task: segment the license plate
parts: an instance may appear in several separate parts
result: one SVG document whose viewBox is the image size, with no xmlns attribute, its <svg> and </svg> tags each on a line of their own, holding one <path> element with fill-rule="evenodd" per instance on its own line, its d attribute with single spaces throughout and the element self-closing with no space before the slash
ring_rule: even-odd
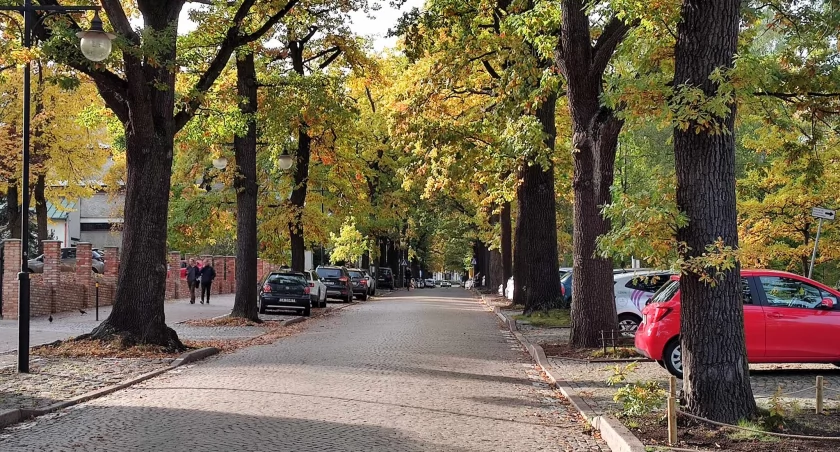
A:
<svg viewBox="0 0 840 452">
<path fill-rule="evenodd" d="M 281 298 L 277 300 L 278 302 L 289 303 L 294 303 L 295 301 L 294 299 L 282 298 Z"/>
</svg>

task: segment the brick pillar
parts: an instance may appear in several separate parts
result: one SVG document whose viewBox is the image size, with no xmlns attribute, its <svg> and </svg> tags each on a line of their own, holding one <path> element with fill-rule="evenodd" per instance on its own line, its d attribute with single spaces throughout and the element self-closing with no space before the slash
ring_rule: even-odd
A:
<svg viewBox="0 0 840 452">
<path fill-rule="evenodd" d="M 81 287 L 84 292 L 79 299 L 81 304 L 78 308 L 83 308 L 87 306 L 92 306 L 94 302 L 94 285 L 92 266 L 92 243 L 81 242 L 76 245 L 76 258 L 75 281 L 77 285 Z"/>
<path fill-rule="evenodd" d="M 236 258 L 232 256 L 228 256 L 224 258 L 225 260 L 226 275 L 225 276 L 227 282 L 227 286 L 230 293 L 236 293 L 236 279 L 235 275 L 236 267 Z"/>
<path fill-rule="evenodd" d="M 224 292 L 221 290 L 224 285 L 224 271 L 225 273 L 224 259 L 220 256 L 213 256 L 213 266 L 216 272 L 216 278 L 213 283 L 211 287 L 211 294 L 217 295 Z"/>
<path fill-rule="evenodd" d="M 178 251 L 169 252 L 168 261 L 169 270 L 167 274 L 166 285 L 166 299 L 177 299 L 181 295 L 180 284 L 180 271 L 181 253 Z"/>
<path fill-rule="evenodd" d="M 44 262 L 42 282 L 49 289 L 49 293 L 53 294 L 61 288 L 61 265 L 60 261 L 61 253 L 61 241 L 46 240 L 42 242 L 44 251 L 43 255 Z M 44 303 L 48 304 L 48 313 L 56 312 L 53 299 L 37 299 L 31 296 L 31 302 L 33 313 L 36 303 Z"/>
<path fill-rule="evenodd" d="M 21 254 L 21 240 L 17 239 L 3 240 L 3 270 L 2 281 L 3 285 L 2 300 L 2 314 L 5 319 L 18 319 L 19 285 L 18 274 L 22 257 Z"/>
<path fill-rule="evenodd" d="M 105 270 L 104 274 L 109 280 L 112 278 L 114 280 L 109 282 L 115 282 L 119 272 L 119 265 L 120 261 L 119 248 L 117 247 L 104 247 Z"/>
</svg>

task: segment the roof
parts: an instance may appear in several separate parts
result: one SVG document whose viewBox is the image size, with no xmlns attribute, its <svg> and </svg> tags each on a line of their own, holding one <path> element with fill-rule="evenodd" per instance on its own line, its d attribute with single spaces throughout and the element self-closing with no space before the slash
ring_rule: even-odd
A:
<svg viewBox="0 0 840 452">
<path fill-rule="evenodd" d="M 60 205 L 55 205 L 48 201 L 47 204 L 47 214 L 49 219 L 56 220 L 67 220 L 70 211 L 74 210 L 76 207 L 76 203 L 62 199 L 59 204 Z"/>
</svg>

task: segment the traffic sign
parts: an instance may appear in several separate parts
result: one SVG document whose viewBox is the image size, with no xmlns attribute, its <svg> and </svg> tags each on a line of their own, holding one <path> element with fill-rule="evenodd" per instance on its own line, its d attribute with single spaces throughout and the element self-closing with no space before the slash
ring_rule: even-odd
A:
<svg viewBox="0 0 840 452">
<path fill-rule="evenodd" d="M 826 209 L 821 207 L 813 207 L 811 215 L 816 218 L 828 220 L 835 220 L 835 210 Z"/>
<path fill-rule="evenodd" d="M 408 264 L 406 260 L 404 258 L 400 263 L 400 265 L 405 266 L 409 265 Z"/>
<path fill-rule="evenodd" d="M 477 262 L 476 258 L 472 258 L 471 264 L 474 266 L 478 263 Z"/>
</svg>

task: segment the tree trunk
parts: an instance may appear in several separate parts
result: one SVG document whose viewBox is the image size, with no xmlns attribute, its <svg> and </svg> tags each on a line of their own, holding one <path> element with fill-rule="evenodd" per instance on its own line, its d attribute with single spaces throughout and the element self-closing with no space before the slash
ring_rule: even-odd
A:
<svg viewBox="0 0 840 452">
<path fill-rule="evenodd" d="M 502 253 L 497 249 L 489 251 L 489 262 L 488 285 L 494 292 L 498 289 L 499 285 L 502 285 L 504 280 L 503 275 Z"/>
<path fill-rule="evenodd" d="M 15 179 L 9 179 L 6 195 L 6 213 L 8 220 L 8 228 L 11 239 L 21 239 L 21 219 L 20 204 L 18 199 L 19 193 L 19 180 Z"/>
<path fill-rule="evenodd" d="M 305 246 L 304 227 L 302 219 L 307 194 L 311 147 L 311 138 L 309 134 L 307 125 L 302 119 L 298 128 L 298 145 L 294 168 L 294 184 L 290 201 L 293 211 L 293 219 L 289 224 L 291 251 L 291 266 L 294 271 L 305 271 Z M 305 44 L 298 41 L 292 41 L 289 46 L 291 50 L 290 54 L 295 72 L 302 76 L 304 75 L 304 60 L 303 55 Z"/>
<path fill-rule="evenodd" d="M 684 272 L 681 278 L 681 336 L 685 394 L 689 412 L 721 422 L 733 423 L 754 417 L 757 410 L 750 383 L 745 341 L 741 292 L 740 270 L 737 265 L 733 270 L 723 272 L 722 277 L 714 286 L 701 282 L 697 273 Z M 723 131 L 710 130 L 708 126 L 690 122 L 687 128 L 675 127 L 674 141 L 678 207 L 688 216 L 688 225 L 677 230 L 677 239 L 687 245 L 688 249 L 683 255 L 686 260 L 703 254 L 706 246 L 721 238 L 726 246 L 738 247 L 735 183 L 735 155 L 734 134 L 735 106 L 733 102 L 727 117 L 714 119 Z M 675 53 L 675 87 L 690 86 L 702 89 L 706 96 L 715 97 L 719 86 L 709 79 L 715 70 L 731 68 L 737 47 L 740 0 L 684 0 Z"/>
<path fill-rule="evenodd" d="M 240 111 L 244 117 L 249 118 L 245 136 L 234 136 L 234 145 L 236 168 L 234 183 L 237 201 L 237 251 L 235 271 L 236 289 L 234 305 L 230 316 L 259 321 L 257 302 L 257 288 L 254 283 L 257 279 L 257 202 L 258 190 L 256 165 L 257 143 L 257 135 L 256 114 L 258 110 L 257 79 L 253 52 L 244 52 L 236 58 L 237 76 L 237 89 L 240 100 Z"/>
<path fill-rule="evenodd" d="M 149 65 L 129 52 L 124 55 L 126 84 L 115 83 L 112 79 L 93 77 L 101 93 L 124 125 L 127 163 L 122 253 L 113 308 L 108 318 L 91 332 L 90 336 L 97 339 L 121 338 L 124 344 L 156 344 L 173 351 L 185 350 L 176 333 L 166 325 L 164 307 L 167 270 L 167 221 L 175 135 L 177 128 L 174 116 L 175 106 L 175 73 L 168 64 Z M 156 3 L 155 8 L 144 2 L 140 6 L 147 30 L 162 33 L 176 25 L 183 2 Z M 176 43 L 173 39 L 170 46 L 165 46 L 157 53 L 158 61 L 165 62 L 176 61 Z M 124 95 L 114 95 L 113 89 L 125 89 Z M 106 9 L 114 6 L 108 2 Z"/>
<path fill-rule="evenodd" d="M 514 302 L 525 306 L 524 313 L 528 314 L 540 311 L 547 311 L 558 306 L 559 291 L 554 170 L 553 163 L 546 166 L 531 164 L 522 168 L 520 172 L 521 182 L 517 190 L 519 212 L 515 234 L 515 267 L 516 273 Z M 537 115 L 546 136 L 545 143 L 550 150 L 554 150 L 556 134 L 555 121 L 556 94 L 551 94 L 539 107 Z"/>
<path fill-rule="evenodd" d="M 37 227 L 37 238 L 38 254 L 43 254 L 43 241 L 48 239 L 48 215 L 47 202 L 45 196 L 45 175 L 40 173 L 37 177 L 34 193 L 36 215 Z"/>
<path fill-rule="evenodd" d="M 501 242 L 500 249 L 502 262 L 503 290 L 503 294 L 506 293 L 507 284 L 512 274 L 512 260 L 511 237 L 511 221 L 510 202 L 504 202 L 500 216 L 501 230 Z"/>
<path fill-rule="evenodd" d="M 615 117 L 613 112 L 600 104 L 604 72 L 617 47 L 624 39 L 631 26 L 615 15 L 608 20 L 597 38 L 591 36 L 589 10 L 582 0 L 562 0 L 562 33 L 555 59 L 567 81 L 567 95 L 573 130 L 574 193 L 573 276 L 570 344 L 577 347 L 595 347 L 599 345 L 601 330 L 612 330 L 617 328 L 614 287 L 603 282 L 612 280 L 612 263 L 610 259 L 601 259 L 596 256 L 596 241 L 599 236 L 609 231 L 610 223 L 600 215 L 601 206 L 610 202 L 610 188 L 613 181 L 617 139 L 623 124 Z"/>
</svg>

